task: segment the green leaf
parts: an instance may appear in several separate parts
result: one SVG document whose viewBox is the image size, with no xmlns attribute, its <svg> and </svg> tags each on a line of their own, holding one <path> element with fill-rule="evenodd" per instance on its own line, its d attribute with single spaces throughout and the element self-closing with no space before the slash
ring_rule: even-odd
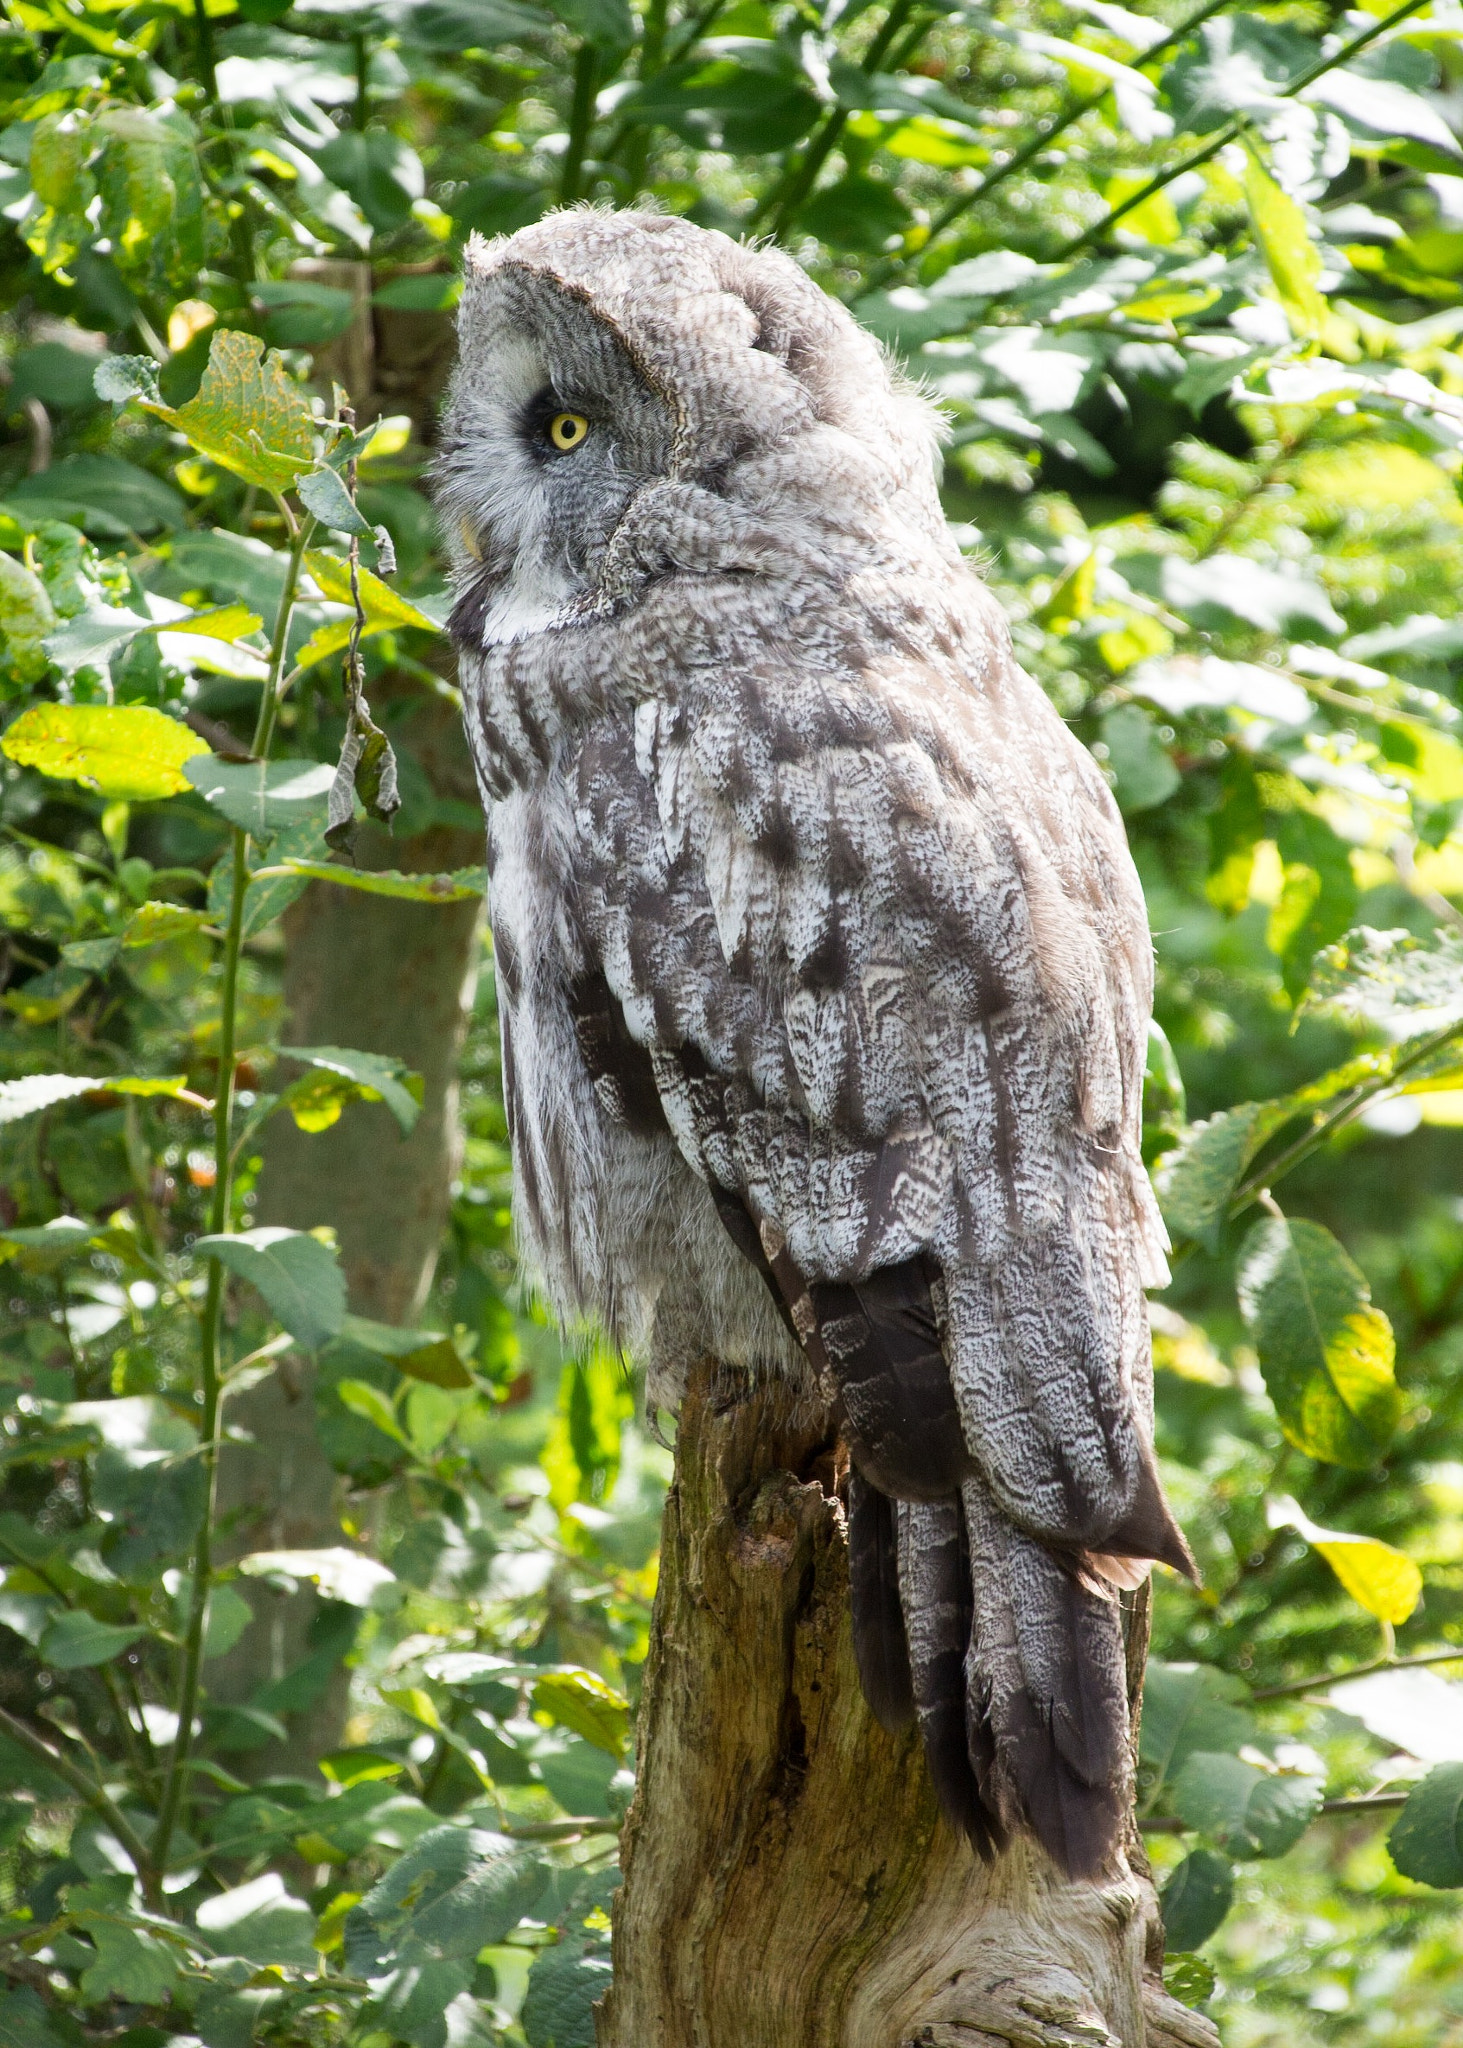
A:
<svg viewBox="0 0 1463 2048">
<path fill-rule="evenodd" d="M 384 1101 L 405 1135 L 412 1130 L 420 1113 L 423 1081 L 402 1062 L 387 1055 L 368 1053 L 346 1048 L 280 1046 L 280 1057 L 299 1062 L 326 1073 L 338 1076 L 353 1084 L 362 1099 Z"/>
<path fill-rule="evenodd" d="M 207 744 L 177 720 L 145 706 L 43 704 L 25 711 L 5 732 L 0 749 L 9 759 L 54 778 L 85 782 L 107 798 L 134 801 L 153 800 L 173 795 L 188 787 L 183 764 L 208 751 Z"/>
<path fill-rule="evenodd" d="M 181 494 L 157 475 L 113 455 L 77 454 L 64 457 L 42 472 L 25 477 L 7 487 L 6 502 L 15 509 L 34 510 L 42 520 L 68 520 L 100 538 L 124 540 L 185 524 L 186 503 Z"/>
<path fill-rule="evenodd" d="M 1101 737 L 1108 750 L 1107 757 L 1120 807 L 1128 814 L 1152 808 L 1166 801 L 1181 785 L 1181 777 L 1147 713 L 1135 704 L 1127 703 L 1106 714 L 1101 723 Z"/>
<path fill-rule="evenodd" d="M 0 2048 L 71 2048 L 75 2037 L 69 2029 L 62 2034 L 53 2023 L 51 2015 L 37 1993 L 29 1986 L 20 1986 L 7 1991 L 0 1999 Z"/>
<path fill-rule="evenodd" d="M 196 450 L 256 487 L 275 493 L 285 491 L 314 464 L 315 430 L 306 393 L 287 376 L 279 356 L 250 335 L 221 327 L 214 332 L 207 365 L 196 396 L 179 408 L 168 407 L 145 390 L 129 390 L 128 395 L 186 435 Z M 117 376 L 118 385 L 127 380 L 124 373 Z"/>
<path fill-rule="evenodd" d="M 88 1094 L 109 1093 L 143 1097 L 187 1097 L 186 1077 L 86 1076 L 56 1074 L 28 1076 L 18 1080 L 0 1083 L 0 1125 L 34 1114 L 61 1101 Z"/>
<path fill-rule="evenodd" d="M 1251 151 L 1247 151 L 1243 185 L 1256 237 L 1293 335 L 1299 340 L 1319 341 L 1326 325 L 1327 306 L 1318 284 L 1323 262 L 1299 205 L 1267 174 Z"/>
<path fill-rule="evenodd" d="M 348 332 L 358 315 L 358 301 L 351 292 L 324 284 L 287 279 L 256 282 L 251 286 L 251 296 L 266 307 L 265 335 L 270 346 L 278 348 L 318 348 Z"/>
<path fill-rule="evenodd" d="M 1236 1281 L 1240 1307 L 1254 1340 L 1266 1384 L 1286 1438 L 1313 1458 L 1361 1470 L 1375 1463 L 1400 1421 L 1402 1404 L 1393 1371 L 1395 1344 L 1387 1317 L 1372 1305 L 1366 1278 L 1329 1231 L 1312 1221 L 1270 1217 L 1256 1225 L 1241 1248 Z"/>
<path fill-rule="evenodd" d="M 1163 1986 L 1171 1997 L 1192 2008 L 1201 2007 L 1213 1994 L 1217 1981 L 1215 1971 L 1205 1958 L 1192 1954 L 1174 1954 L 1165 1957 L 1163 1969 Z"/>
<path fill-rule="evenodd" d="M 549 32 L 553 25 L 552 17 L 537 7 L 525 4 L 523 0 L 418 0 L 399 14 L 399 32 L 406 40 L 459 55 L 474 49 L 491 49 L 502 43 L 520 42 Z"/>
<path fill-rule="evenodd" d="M 108 354 L 96 365 L 93 378 L 96 395 L 103 400 L 121 404 L 135 398 L 154 406 L 161 407 L 162 401 L 158 383 L 158 367 L 151 357 L 140 355 L 118 355 Z"/>
<path fill-rule="evenodd" d="M 83 1916 L 81 1923 L 97 1950 L 97 1961 L 84 1970 L 79 1981 L 84 2003 L 98 2003 L 112 1997 L 140 2006 L 157 2006 L 167 2000 L 179 1975 L 179 1963 L 171 1947 L 145 1928 L 124 1925 L 90 1916 Z"/>
<path fill-rule="evenodd" d="M 464 1389 L 474 1383 L 449 1337 L 435 1333 L 393 1327 L 347 1315 L 341 1334 L 342 1340 L 390 1360 L 399 1370 L 414 1379 L 447 1389 Z"/>
<path fill-rule="evenodd" d="M 365 2038 L 405 2043 L 407 2048 L 449 2048 L 449 2040 L 458 2038 L 455 2023 L 450 2037 L 448 2011 L 467 1995 L 473 1972 L 466 1961 L 428 1961 L 398 1968 L 374 1988 L 373 1996 L 362 2009 L 362 2023 L 368 2030 Z"/>
<path fill-rule="evenodd" d="M 1209 1849 L 1200 1848 L 1190 1853 L 1171 1874 L 1162 1891 L 1161 1901 L 1166 1951 L 1184 1953 L 1199 1949 L 1215 1933 L 1227 1914 L 1233 1901 L 1233 1871 L 1228 1861 Z"/>
<path fill-rule="evenodd" d="M 530 1972 L 521 2020 L 528 2048 L 596 2048 L 594 2005 L 610 1988 L 612 1967 L 607 1944 L 571 1930 L 564 1934 L 557 1945 L 540 1953 Z"/>
<path fill-rule="evenodd" d="M 0 554 L 0 641 L 11 678 L 22 686 L 33 685 L 45 675 L 50 661 L 43 643 L 56 626 L 56 615 L 45 586 L 31 570 L 8 554 Z"/>
<path fill-rule="evenodd" d="M 340 1333 L 345 1318 L 346 1292 L 336 1250 L 310 1234 L 274 1225 L 235 1234 L 206 1235 L 196 1240 L 193 1250 L 202 1257 L 215 1257 L 258 1290 L 279 1322 L 307 1349 L 317 1349 Z"/>
<path fill-rule="evenodd" d="M 407 1449 L 411 1448 L 410 1440 L 397 1419 L 395 1409 L 389 1397 L 380 1389 L 368 1382 L 344 1377 L 337 1382 L 336 1390 L 340 1400 L 347 1409 Z"/>
<path fill-rule="evenodd" d="M 297 483 L 297 492 L 303 504 L 324 525 L 337 531 L 360 536 L 370 536 L 371 526 L 360 514 L 341 477 L 332 467 L 324 466 L 311 472 Z"/>
<path fill-rule="evenodd" d="M 129 921 L 122 936 L 122 945 L 127 948 L 138 948 L 158 944 L 197 930 L 209 923 L 207 913 L 193 910 L 166 901 L 149 901 L 141 904 Z"/>
<path fill-rule="evenodd" d="M 254 1619 L 253 1610 L 242 1594 L 228 1584 L 214 1585 L 209 1593 L 206 1614 L 203 1656 L 208 1660 L 226 1654 L 235 1646 Z"/>
<path fill-rule="evenodd" d="M 262 1965 L 280 1964 L 313 1969 L 317 1959 L 313 1948 L 314 1916 L 306 1904 L 288 1893 L 278 1873 L 268 1872 L 251 1882 L 205 1900 L 196 1910 L 196 1922 L 218 1954 L 239 1956 Z"/>
<path fill-rule="evenodd" d="M 1255 1724 L 1244 1683 L 1210 1665 L 1152 1662 L 1145 1677 L 1139 1760 L 1146 1774 L 1153 1773 L 1150 1799 L 1194 1752 L 1236 1751 L 1254 1738 Z"/>
<path fill-rule="evenodd" d="M 587 42 L 616 58 L 630 47 L 635 38 L 636 23 L 626 0 L 551 0 L 553 13 L 575 34 Z"/>
<path fill-rule="evenodd" d="M 1246 1103 L 1188 1127 L 1177 1146 L 1164 1154 L 1153 1175 L 1164 1218 L 1175 1238 L 1188 1237 L 1216 1256 L 1231 1202 L 1247 1166 L 1275 1127 L 1271 1105 Z"/>
<path fill-rule="evenodd" d="M 357 583 L 365 620 L 361 638 L 407 627 L 440 635 L 442 624 L 389 586 L 364 566 L 358 570 Z M 307 550 L 304 561 L 323 598 L 354 609 L 349 562 L 320 550 Z M 296 665 L 304 669 L 347 646 L 350 637 L 352 620 L 335 620 L 317 629 L 299 652 Z"/>
<path fill-rule="evenodd" d="M 549 1875 L 547 1866 L 529 1851 L 498 1833 L 450 1824 L 433 1828 L 402 1856 L 348 1917 L 345 1930 L 345 1966 L 354 1974 L 377 1975 L 394 1963 L 471 1958 L 483 1947 L 500 1941 L 539 1900 Z"/>
<path fill-rule="evenodd" d="M 200 743 L 202 758 L 196 756 L 185 770 L 187 782 L 231 823 L 260 839 L 316 818 L 323 828 L 326 802 L 335 771 L 328 763 L 300 760 L 236 762 L 214 756 Z"/>
<path fill-rule="evenodd" d="M 248 1576 L 293 1580 L 310 1579 L 325 1599 L 350 1607 L 367 1608 L 382 1587 L 393 1582 L 394 1574 L 376 1560 L 341 1546 L 311 1550 L 282 1550 L 251 1553 L 239 1561 L 238 1570 Z"/>
<path fill-rule="evenodd" d="M 579 1667 L 563 1667 L 548 1672 L 533 1687 L 532 1700 L 535 1708 L 596 1747 L 617 1758 L 623 1757 L 629 1722 L 627 1701 L 596 1674 Z"/>
<path fill-rule="evenodd" d="M 1275 1857 L 1283 1854 L 1296 1842 L 1319 1810 L 1325 1786 L 1320 1778 L 1269 1774 L 1233 1756 L 1197 1751 L 1187 1758 L 1172 1787 L 1175 1808 L 1185 1822 L 1208 1835 L 1231 1854 L 1240 1857 Z"/>
<path fill-rule="evenodd" d="M 1396 1868 L 1404 1876 L 1439 1889 L 1463 1886 L 1463 1761 L 1439 1764 L 1413 1790 L 1388 1836 L 1388 1848 Z"/>
<path fill-rule="evenodd" d="M 147 1633 L 144 1628 L 134 1625 L 114 1625 L 99 1620 L 82 1610 L 65 1610 L 54 1615 L 41 1635 L 37 1649 L 43 1660 L 59 1669 L 69 1670 L 96 1666 L 110 1661 Z"/>
<path fill-rule="evenodd" d="M 411 217 L 413 203 L 425 193 L 425 178 L 420 157 L 410 146 L 386 129 L 346 130 L 313 151 L 315 159 L 324 175 L 352 197 L 377 233 L 387 234 L 404 225 Z"/>
<path fill-rule="evenodd" d="M 1325 1559 L 1347 1592 L 1370 1614 L 1396 1627 L 1409 1619 L 1423 1595 L 1422 1574 L 1414 1561 L 1401 1551 L 1379 1539 L 1320 1528 L 1309 1519 L 1293 1499 L 1272 1502 L 1267 1514 L 1271 1527 L 1294 1527 Z"/>
</svg>

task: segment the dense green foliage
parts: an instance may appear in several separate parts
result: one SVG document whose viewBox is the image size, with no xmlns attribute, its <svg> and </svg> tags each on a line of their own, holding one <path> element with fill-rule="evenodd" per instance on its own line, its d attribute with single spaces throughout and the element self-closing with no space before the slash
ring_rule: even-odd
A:
<svg viewBox="0 0 1463 2048">
<path fill-rule="evenodd" d="M 372 265 L 376 316 L 443 322 L 465 233 L 511 229 L 564 199 L 653 200 L 712 226 L 774 234 L 904 356 L 950 413 L 947 505 L 1005 602 L 1020 655 L 1109 770 L 1145 876 L 1160 962 L 1147 1135 L 1176 1247 L 1174 1286 L 1156 1307 L 1160 1455 L 1205 1582 L 1158 1586 L 1140 1794 L 1182 1996 L 1209 2000 L 1230 2042 L 1437 2044 L 1463 2027 L 1463 1690 L 1443 1674 L 1463 1648 L 1463 1226 L 1457 1130 L 1463 1123 L 1463 750 L 1458 729 L 1463 445 L 1463 15 L 1446 1 L 1342 15 L 1312 0 L 1133 13 L 1107 0 L 678 3 L 616 0 L 318 0 L 8 0 L 0 44 L 0 228 L 3 1036 L 0 1040 L 1 1459 L 0 1916 L 0 2040 L 411 2043 L 590 2043 L 667 1455 L 642 1432 L 622 1363 L 591 1347 L 564 1355 L 515 1284 L 489 977 L 466 1055 L 467 1155 L 425 1328 L 399 1332 L 351 1318 L 329 1233 L 250 1233 L 258 1134 L 271 1114 L 318 1131 L 364 1096 L 411 1126 L 418 1100 L 399 1063 L 329 1047 L 278 1056 L 280 915 L 312 877 L 431 898 L 480 891 L 483 877 L 363 877 L 349 863 L 352 803 L 424 827 L 438 814 L 420 766 L 388 749 L 417 692 L 445 691 L 442 577 L 421 485 L 430 408 L 358 432 L 329 376 L 363 314 L 346 272 L 297 267 L 323 255 Z M 338 1544 L 235 1558 L 213 1529 L 210 1476 L 234 1394 L 294 1350 L 314 1356 L 317 1428 L 343 1483 Z M 243 1705 L 209 1706 L 208 1667 L 284 1589 L 311 1580 L 324 1596 L 309 1657 Z M 346 1740 L 310 1776 L 252 1780 L 249 1757 L 319 1696 L 342 1658 L 354 1673 Z"/>
</svg>

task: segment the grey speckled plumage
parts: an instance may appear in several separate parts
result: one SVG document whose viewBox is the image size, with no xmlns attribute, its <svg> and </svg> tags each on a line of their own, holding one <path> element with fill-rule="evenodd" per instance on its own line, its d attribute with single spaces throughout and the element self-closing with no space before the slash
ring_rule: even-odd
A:
<svg viewBox="0 0 1463 2048">
<path fill-rule="evenodd" d="M 1073 1875 L 1099 1871 L 1116 1846 L 1130 1767 L 1115 1587 L 1158 1558 L 1190 1568 L 1153 1470 L 1146 1288 L 1164 1278 L 1164 1240 L 1138 1150 L 1151 954 L 1141 893 L 1103 776 L 1013 659 L 1003 617 L 948 535 L 935 491 L 937 420 L 864 334 L 787 259 L 668 218 L 579 211 L 470 249 L 437 492 L 457 543 L 455 616 L 467 725 L 486 803 L 508 1103 L 522 1247 L 561 1317 L 596 1319 L 647 1362 L 653 1399 L 674 1406 L 688 1362 L 706 1352 L 754 1370 L 812 1375 L 837 1409 L 858 1476 L 851 1526 L 860 1669 L 884 1718 L 918 1713 L 944 1809 L 983 1851 L 1027 1825 Z M 573 448 L 556 449 L 549 427 L 561 411 L 588 423 Z"/>
</svg>

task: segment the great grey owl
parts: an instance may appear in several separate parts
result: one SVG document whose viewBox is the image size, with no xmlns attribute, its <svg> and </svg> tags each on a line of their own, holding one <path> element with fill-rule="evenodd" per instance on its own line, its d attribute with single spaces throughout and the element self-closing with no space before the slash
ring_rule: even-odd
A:
<svg viewBox="0 0 1463 2048">
<path fill-rule="evenodd" d="M 1014 661 L 1003 617 L 948 533 L 936 493 L 938 417 L 788 256 L 653 214 L 571 211 L 467 252 L 459 352 L 436 481 L 456 553 L 454 614 L 467 723 L 488 814 L 492 911 L 520 1245 L 562 1318 L 592 1318 L 647 1365 L 652 1400 L 673 1407 L 692 1359 L 817 1378 L 849 1449 L 848 1517 L 855 1654 L 870 1707 L 891 1728 L 917 1717 L 943 1809 L 984 1854 L 1025 1825 L 1072 1876 L 1100 1871 L 1121 1835 L 1131 1767 L 1118 1587 L 1139 1583 L 1150 1559 L 1192 1569 L 1155 1474 L 1145 1288 L 1164 1279 L 1164 1237 L 1138 1150 L 1152 954 L 1140 888 L 1104 776 Z"/>
</svg>

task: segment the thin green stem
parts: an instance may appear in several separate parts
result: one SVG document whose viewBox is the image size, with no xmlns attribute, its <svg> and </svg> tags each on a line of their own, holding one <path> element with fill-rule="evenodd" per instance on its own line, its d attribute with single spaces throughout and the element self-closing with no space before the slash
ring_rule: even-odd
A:
<svg viewBox="0 0 1463 2048">
<path fill-rule="evenodd" d="M 213 28 L 207 12 L 206 0 L 193 0 L 193 11 L 196 34 L 197 59 L 200 79 L 210 103 L 216 110 L 219 106 Z"/>
<path fill-rule="evenodd" d="M 282 679 L 290 626 L 305 550 L 315 522 L 307 516 L 302 519 L 293 534 L 286 575 L 273 630 L 269 670 L 251 749 L 255 758 L 266 758 L 272 741 L 279 703 L 283 693 Z"/>
<path fill-rule="evenodd" d="M 819 172 L 841 137 L 852 110 L 835 106 L 825 115 L 820 130 L 808 144 L 801 157 L 787 167 L 782 176 L 758 204 L 747 225 L 752 228 L 771 215 L 773 235 L 782 237 L 814 186 Z M 894 41 L 907 22 L 917 0 L 896 0 L 859 65 L 866 76 L 874 76 Z M 904 54 L 912 54 L 912 45 Z"/>
<path fill-rule="evenodd" d="M 596 47 L 587 41 L 581 43 L 575 59 L 568 139 L 562 166 L 559 195 L 561 203 L 569 204 L 581 197 L 583 167 L 594 116 L 600 69 L 600 55 Z"/>
<path fill-rule="evenodd" d="M 356 92 L 352 110 L 352 127 L 359 132 L 366 130 L 369 113 L 369 45 L 364 32 L 359 32 L 352 37 L 353 46 Z"/>
<path fill-rule="evenodd" d="M 1380 1671 L 1418 1669 L 1451 1662 L 1463 1662 L 1463 1648 L 1455 1648 L 1426 1653 L 1403 1659 L 1382 1657 L 1338 1672 L 1314 1674 L 1304 1679 L 1255 1691 L 1252 1696 L 1259 1701 L 1298 1696 Z"/>
<path fill-rule="evenodd" d="M 200 1437 L 206 1479 L 204 1504 L 194 1551 L 194 1564 L 178 1701 L 178 1725 L 164 1789 L 155 1843 L 158 1862 L 163 1868 L 183 1793 L 198 1701 L 208 1599 L 212 1581 L 212 1553 L 217 1494 L 221 1411 L 220 1344 L 225 1274 L 220 1260 L 210 1260 L 202 1328 L 200 1374 L 203 1403 Z M 232 1175 L 231 1145 L 239 959 L 241 950 L 244 903 L 249 881 L 247 832 L 235 827 L 232 834 L 231 905 L 225 945 L 219 1045 L 219 1073 L 214 1112 L 215 1177 L 210 1225 L 213 1234 L 228 1232 Z"/>
<path fill-rule="evenodd" d="M 1258 1198 L 1259 1194 L 1321 1147 L 1377 1095 L 1392 1091 L 1400 1077 L 1422 1065 L 1463 1033 L 1463 1024 L 1454 1023 L 1421 1040 L 1414 1049 L 1396 1061 L 1389 1072 L 1363 1084 L 1341 1099 L 1340 1104 L 1278 1155 L 1247 1176 L 1238 1186 L 1230 1204 L 1229 1216 L 1235 1217 Z"/>
<path fill-rule="evenodd" d="M 70 1786 L 94 1811 L 104 1818 L 118 1842 L 132 1859 L 151 1903 L 156 1902 L 163 1859 L 156 1849 L 150 1851 L 106 1791 L 37 1734 L 27 1723 L 0 1707 L 0 1730 L 33 1758 Z"/>
<path fill-rule="evenodd" d="M 225 1274 L 217 1258 L 209 1261 L 200 1348 L 200 1446 L 206 1474 L 205 1500 L 194 1550 L 193 1572 L 178 1694 L 178 1725 L 163 1791 L 155 1842 L 156 1863 L 163 1868 L 185 1790 L 198 1701 L 208 1600 L 211 1587 L 222 1408 L 220 1350 Z M 238 987 L 245 899 L 249 883 L 249 834 L 235 827 L 231 840 L 231 899 L 224 948 L 217 1086 L 214 1107 L 214 1183 L 209 1229 L 216 1235 L 230 1229 Z M 306 544 L 313 522 L 305 516 L 296 524 L 291 517 L 292 541 L 285 582 L 275 620 L 268 677 L 251 750 L 257 758 L 266 757 L 271 739 L 294 602 Z"/>
<path fill-rule="evenodd" d="M 1237 115 L 1225 124 L 1204 144 L 1158 174 L 1060 249 L 1052 261 L 1065 262 L 1083 248 L 1101 241 L 1121 219 L 1190 170 L 1207 161 L 1240 137 L 1250 125 L 1247 115 Z M 1276 98 L 1292 97 L 1325 74 L 1342 65 L 1406 17 L 1420 10 L 1428 0 L 1402 0 L 1402 4 L 1315 62 L 1278 89 Z"/>
</svg>

